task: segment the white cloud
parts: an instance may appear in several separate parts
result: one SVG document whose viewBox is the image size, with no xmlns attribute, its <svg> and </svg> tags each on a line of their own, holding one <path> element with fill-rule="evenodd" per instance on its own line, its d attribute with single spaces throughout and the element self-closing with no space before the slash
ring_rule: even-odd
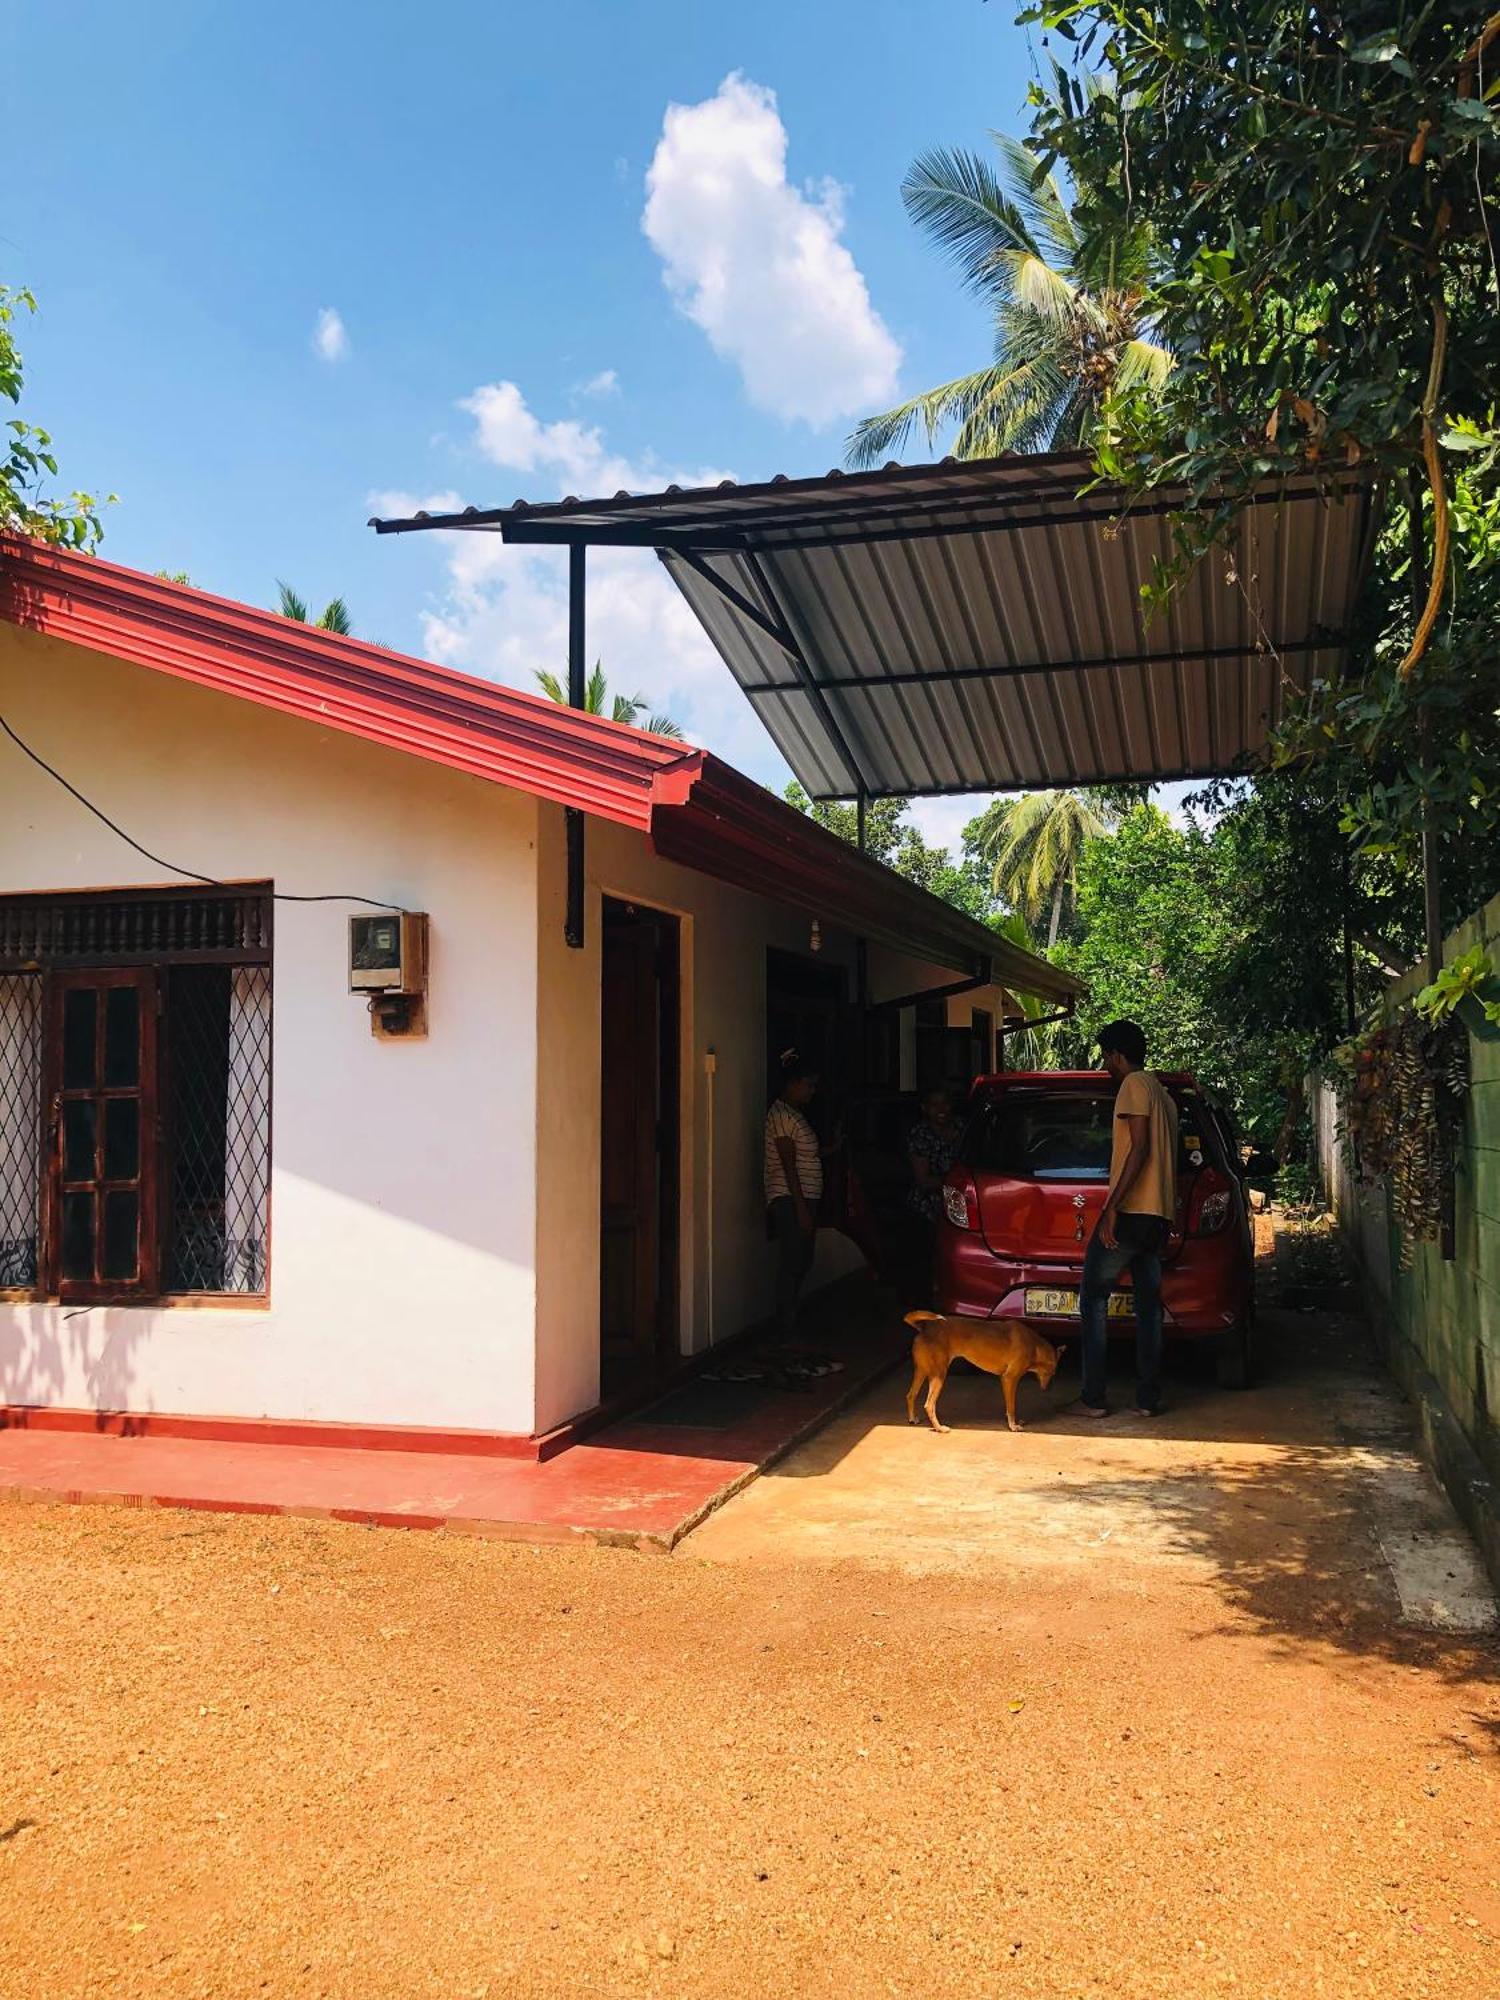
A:
<svg viewBox="0 0 1500 2000">
<path fill-rule="evenodd" d="M 672 714 L 690 738 L 771 782 L 786 782 L 780 760 L 680 594 L 650 551 L 594 549 L 588 559 L 587 657 L 603 663 L 610 687 Z M 506 545 L 498 535 L 457 533 L 440 538 L 446 565 L 440 592 L 422 617 L 422 650 L 434 660 L 535 692 L 537 669 L 566 672 L 568 633 L 566 552 L 557 549 Z M 568 420 L 545 421 L 534 414 L 516 383 L 502 382 L 480 387 L 460 405 L 474 418 L 476 447 L 491 463 L 527 476 L 526 498 L 551 499 L 568 490 L 585 495 L 660 487 L 675 479 L 685 484 L 712 484 L 725 475 L 717 470 L 673 468 L 646 454 L 635 461 L 611 450 L 600 430 Z M 454 493 L 421 498 L 397 488 L 368 496 L 376 512 L 452 511 L 462 503 Z"/>
<path fill-rule="evenodd" d="M 313 349 L 323 360 L 333 363 L 341 361 L 347 357 L 349 350 L 348 334 L 340 314 L 333 307 L 325 307 L 318 313 L 312 338 Z"/>
<path fill-rule="evenodd" d="M 611 368 L 599 372 L 579 386 L 577 393 L 586 397 L 605 397 L 619 394 L 619 381 L 617 371 Z"/>
<path fill-rule="evenodd" d="M 477 448 L 495 465 L 522 473 L 538 475 L 549 487 L 547 498 L 567 492 L 589 497 L 648 482 L 651 475 L 638 472 L 627 460 L 606 450 L 600 430 L 569 418 L 543 423 L 532 413 L 519 387 L 511 380 L 482 386 L 458 405 L 475 418 Z"/>
<path fill-rule="evenodd" d="M 666 283 L 684 312 L 706 333 L 715 351 L 738 366 L 752 403 L 779 416 L 820 426 L 891 402 L 902 350 L 872 305 L 865 281 L 843 241 L 843 191 L 831 181 L 802 192 L 786 180 L 787 136 L 772 92 L 734 72 L 713 97 L 694 105 L 670 105 L 647 179 L 648 197 L 641 226 L 664 262 Z"/>
<path fill-rule="evenodd" d="M 974 793 L 912 800 L 909 816 L 929 844 L 947 848 L 957 860 L 962 854 L 962 836 L 964 827 L 984 810 L 994 793 Z"/>
</svg>

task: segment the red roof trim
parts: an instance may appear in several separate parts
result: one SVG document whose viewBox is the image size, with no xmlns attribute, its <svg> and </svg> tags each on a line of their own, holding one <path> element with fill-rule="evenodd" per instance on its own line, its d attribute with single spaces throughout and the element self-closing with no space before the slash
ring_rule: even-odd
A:
<svg viewBox="0 0 1500 2000">
<path fill-rule="evenodd" d="M 31 630 L 645 832 L 661 856 L 769 898 L 780 900 L 927 961 L 968 971 L 987 958 L 999 981 L 1061 1000 L 1082 990 L 1072 977 L 1021 950 L 864 855 L 710 754 L 489 682 L 86 556 L 0 536 L 0 617 Z"/>
<path fill-rule="evenodd" d="M 991 969 L 996 983 L 1063 1002 L 1080 995 L 1084 986 L 1075 977 L 1023 950 L 856 849 L 729 766 L 708 755 L 683 806 L 655 812 L 650 835 L 657 853 L 745 889 L 780 900 L 916 958 L 968 973 Z"/>
<path fill-rule="evenodd" d="M 521 692 L 89 557 L 0 538 L 0 615 L 16 624 L 476 776 L 646 830 L 657 799 L 686 796 L 704 753 Z"/>
</svg>

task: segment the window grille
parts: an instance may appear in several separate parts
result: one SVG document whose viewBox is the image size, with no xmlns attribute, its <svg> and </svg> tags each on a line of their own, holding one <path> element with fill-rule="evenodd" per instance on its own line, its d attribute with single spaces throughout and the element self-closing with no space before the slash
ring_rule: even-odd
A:
<svg viewBox="0 0 1500 2000">
<path fill-rule="evenodd" d="M 42 1155 L 41 1110 L 41 1060 L 42 982 L 39 975 L 0 973 L 0 1288 L 31 1289 L 37 1284 Z"/>
<path fill-rule="evenodd" d="M 174 967 L 168 976 L 162 1029 L 165 1073 L 164 1131 L 167 1139 L 165 1290 L 259 1294 L 265 1289 L 270 1117 L 270 977 L 268 967 Z"/>
<path fill-rule="evenodd" d="M 0 1290 L 65 1295 L 69 1273 L 64 1244 L 51 1242 L 47 1216 L 69 1206 L 47 1192 L 63 1168 L 47 1138 L 49 1092 L 56 1091 L 60 1051 L 50 1048 L 50 980 L 75 985 L 93 969 L 151 967 L 159 1008 L 155 1039 L 159 1055 L 139 1117 L 152 1153 L 141 1162 L 142 1185 L 156 1188 L 154 1238 L 143 1247 L 141 1269 L 157 1272 L 162 1292 L 257 1296 L 267 1290 L 270 1174 L 271 896 L 265 889 L 0 898 Z M 68 1129 L 78 1142 L 89 1119 L 102 1115 L 83 1106 Z M 107 1176 L 110 1163 L 97 1155 L 89 1172 Z"/>
</svg>

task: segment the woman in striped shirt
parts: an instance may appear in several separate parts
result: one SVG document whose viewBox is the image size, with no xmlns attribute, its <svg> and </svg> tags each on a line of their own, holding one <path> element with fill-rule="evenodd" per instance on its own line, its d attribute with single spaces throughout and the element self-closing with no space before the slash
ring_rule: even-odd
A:
<svg viewBox="0 0 1500 2000">
<path fill-rule="evenodd" d="M 768 1110 L 764 1132 L 764 1187 L 770 1232 L 778 1253 L 775 1305 L 776 1332 L 783 1343 L 795 1339 L 798 1297 L 814 1261 L 818 1206 L 823 1192 L 823 1165 L 818 1139 L 804 1112 L 817 1090 L 818 1075 L 791 1050 L 784 1057 L 780 1091 Z"/>
</svg>

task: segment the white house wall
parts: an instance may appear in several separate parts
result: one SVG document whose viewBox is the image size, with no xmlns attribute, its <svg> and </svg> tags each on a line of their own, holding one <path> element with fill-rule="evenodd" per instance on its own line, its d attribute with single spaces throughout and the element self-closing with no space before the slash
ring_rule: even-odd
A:
<svg viewBox="0 0 1500 2000">
<path fill-rule="evenodd" d="M 761 1175 L 765 1092 L 766 955 L 768 947 L 807 952 L 810 921 L 798 913 L 656 857 L 645 836 L 600 821 L 587 822 L 586 943 L 579 952 L 564 943 L 565 843 L 561 808 L 540 807 L 539 930 L 538 1336 L 537 1401 L 541 1428 L 597 1401 L 599 1376 L 601 929 L 603 896 L 633 900 L 681 918 L 680 1249 L 679 1322 L 683 1352 L 693 1353 L 766 1316 L 771 1306 L 775 1266 L 765 1234 Z M 812 1287 L 858 1267 L 863 1259 L 846 1238 L 822 1232 Z M 853 966 L 853 941 L 825 927 L 824 961 Z M 705 1065 L 710 1050 L 716 1067 L 711 1080 Z"/>
<path fill-rule="evenodd" d="M 270 1306 L 65 1309 L 0 1302 L 0 1400 L 22 1404 L 530 1431 L 534 1420 L 537 967 L 536 803 L 529 798 L 49 639 L 0 624 L 0 705 L 21 736 L 156 854 L 218 880 L 271 881 L 279 892 L 362 895 L 431 913 L 430 1033 L 426 1041 L 377 1042 L 363 1002 L 346 991 L 347 902 L 276 904 L 273 977 L 273 1124 Z M 0 740 L 0 893 L 181 886 L 120 841 L 10 745 Z"/>
<path fill-rule="evenodd" d="M 537 1289 L 538 1311 L 537 1402 L 540 1429 L 595 1403 L 598 1393 L 601 972 L 601 903 L 606 894 L 672 913 L 681 918 L 681 1232 L 679 1321 L 682 1349 L 691 1354 L 765 1317 L 773 1305 L 774 1261 L 765 1233 L 761 1173 L 766 1094 L 766 955 L 769 947 L 807 954 L 811 922 L 806 915 L 659 859 L 643 835 L 595 820 L 586 825 L 586 947 L 573 951 L 564 943 L 565 843 L 562 809 L 543 805 L 539 817 L 539 1085 Z M 956 981 L 958 973 L 872 946 L 868 955 L 872 997 L 893 996 Z M 820 1234 L 813 1288 L 860 1266 L 863 1258 L 846 1238 L 826 1230 Z M 823 963 L 844 966 L 853 992 L 856 941 L 832 919 L 820 918 Z M 975 1004 L 998 1003 L 996 988 L 969 996 Z"/>
</svg>

